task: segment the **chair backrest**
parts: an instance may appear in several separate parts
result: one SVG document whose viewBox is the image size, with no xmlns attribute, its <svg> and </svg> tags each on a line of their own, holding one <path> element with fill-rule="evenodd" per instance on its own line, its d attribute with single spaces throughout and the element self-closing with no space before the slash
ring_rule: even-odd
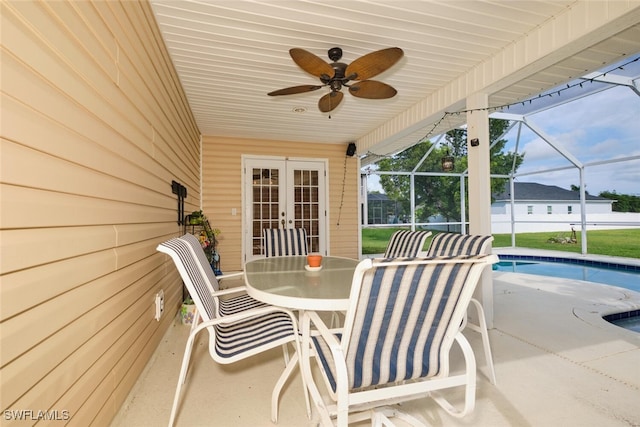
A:
<svg viewBox="0 0 640 427">
<path fill-rule="evenodd" d="M 422 251 L 426 240 L 432 233 L 429 231 L 398 230 L 392 235 L 387 246 L 384 256 L 384 258 L 397 258 L 401 257 L 406 258 L 415 258 Z"/>
<path fill-rule="evenodd" d="M 493 240 L 493 236 L 487 235 L 465 235 L 454 233 L 439 233 L 433 237 L 427 252 L 427 257 L 444 256 L 471 255 L 477 255 L 487 253 L 489 245 Z"/>
<path fill-rule="evenodd" d="M 219 290 L 219 283 L 217 278 L 209 264 L 208 260 L 200 242 L 198 238 L 192 234 L 188 233 L 179 238 L 189 245 L 193 251 L 198 261 L 203 268 L 202 269 L 215 292 Z M 210 266 L 207 268 L 204 266 Z"/>
<path fill-rule="evenodd" d="M 308 255 L 308 246 L 306 229 L 302 228 L 293 228 L 289 229 L 264 229 L 263 232 L 265 252 L 265 257 L 304 255 Z"/>
<path fill-rule="evenodd" d="M 179 238 L 174 238 L 158 245 L 157 250 L 169 255 L 172 259 L 195 305 L 202 320 L 206 321 L 216 318 L 217 306 L 215 299 L 212 294 L 214 290 L 210 283 L 206 280 L 205 270 L 201 263 L 191 250 L 190 245 L 185 239 Z M 205 265 L 209 265 L 208 264 L 205 256 Z"/>
<path fill-rule="evenodd" d="M 350 389 L 372 386 L 412 379 L 431 377 L 439 374 L 448 375 L 448 354 L 483 269 L 496 260 L 495 254 L 477 257 L 444 257 L 439 259 L 395 260 L 391 259 L 365 260 L 361 262 L 354 275 L 351 297 L 351 305 L 347 314 L 341 343 L 346 358 Z M 366 262 L 372 267 L 367 269 Z"/>
</svg>

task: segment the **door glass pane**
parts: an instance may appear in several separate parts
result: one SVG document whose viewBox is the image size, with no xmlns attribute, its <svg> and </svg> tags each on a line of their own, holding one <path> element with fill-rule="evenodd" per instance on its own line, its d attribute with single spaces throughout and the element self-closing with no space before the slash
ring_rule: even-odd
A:
<svg viewBox="0 0 640 427">
<path fill-rule="evenodd" d="M 294 213 L 295 217 L 294 222 L 294 227 L 304 227 L 307 232 L 309 241 L 308 242 L 310 252 L 317 252 L 320 250 L 319 231 L 319 201 L 318 197 L 319 191 L 319 172 L 316 170 L 295 170 L 293 174 L 294 178 L 293 192 L 294 202 Z"/>
<path fill-rule="evenodd" d="M 279 192 L 278 188 L 279 182 L 279 170 L 266 168 L 252 168 L 252 175 L 253 208 L 252 241 L 252 255 L 258 255 L 263 254 L 262 230 L 266 228 L 277 228 L 279 219 Z"/>
</svg>

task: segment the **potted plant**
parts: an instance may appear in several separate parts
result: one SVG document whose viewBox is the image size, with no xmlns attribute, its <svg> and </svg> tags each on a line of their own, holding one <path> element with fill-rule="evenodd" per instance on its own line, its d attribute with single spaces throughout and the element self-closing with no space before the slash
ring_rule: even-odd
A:
<svg viewBox="0 0 640 427">
<path fill-rule="evenodd" d="M 200 211 L 196 211 L 192 212 L 189 216 L 189 224 L 193 225 L 197 225 L 202 224 L 203 219 L 203 215 L 201 209 Z"/>
<path fill-rule="evenodd" d="M 217 250 L 217 245 L 218 241 L 217 238 L 221 232 L 221 230 L 217 228 L 211 228 L 205 216 L 203 218 L 203 230 L 200 232 L 199 239 L 208 261 L 215 275 L 221 275 L 220 266 L 220 256 Z"/>
<path fill-rule="evenodd" d="M 215 275 L 221 275 L 222 273 L 220 269 L 220 256 L 217 250 L 218 236 L 222 233 L 220 229 L 211 227 L 207 218 L 201 210 L 199 211 L 195 211 L 186 217 L 188 222 L 192 227 L 189 231 L 198 238 L 209 263 L 214 272 Z"/>
<path fill-rule="evenodd" d="M 183 325 L 190 325 L 194 322 L 197 310 L 195 305 L 193 301 L 190 296 L 187 296 L 183 302 L 180 313 L 181 317 L 181 321 Z"/>
</svg>

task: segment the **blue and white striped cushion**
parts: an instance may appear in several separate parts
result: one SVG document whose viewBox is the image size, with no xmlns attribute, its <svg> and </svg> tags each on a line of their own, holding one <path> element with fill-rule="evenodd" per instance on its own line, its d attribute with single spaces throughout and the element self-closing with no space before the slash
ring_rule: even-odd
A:
<svg viewBox="0 0 640 427">
<path fill-rule="evenodd" d="M 465 235 L 453 233 L 439 233 L 433 237 L 426 255 L 430 257 L 439 256 L 470 255 L 478 255 L 487 241 L 493 237 L 489 235 Z"/>
<path fill-rule="evenodd" d="M 218 298 L 219 310 L 219 316 L 227 316 L 251 309 L 267 306 L 267 304 L 257 300 L 246 294 L 244 294 L 234 297 Z"/>
<path fill-rule="evenodd" d="M 263 233 L 266 257 L 281 256 L 308 255 L 307 234 L 305 228 L 294 228 L 292 229 L 264 229 Z"/>
<path fill-rule="evenodd" d="M 421 231 L 399 230 L 393 234 L 387 246 L 384 258 L 394 258 L 405 257 L 410 258 L 417 257 L 418 253 L 422 250 L 427 237 L 432 233 L 428 231 Z"/>
<path fill-rule="evenodd" d="M 212 295 L 213 289 L 208 285 L 198 267 L 197 260 L 190 251 L 188 243 L 179 238 L 175 238 L 160 244 L 172 251 L 177 255 L 182 265 L 186 271 L 186 277 L 182 277 L 184 283 L 190 295 L 194 301 L 203 320 L 209 320 L 216 317 L 216 306 L 215 301 Z"/>
<path fill-rule="evenodd" d="M 290 317 L 282 312 L 275 312 L 251 318 L 230 324 L 221 324 L 215 327 L 216 335 L 215 350 L 217 355 L 222 358 L 229 358 L 280 339 L 294 336 L 294 328 Z"/>
<path fill-rule="evenodd" d="M 354 389 L 411 379 L 436 376 L 440 369 L 439 359 L 445 332 L 450 326 L 453 312 L 473 263 L 455 264 L 418 264 L 402 266 L 378 266 L 368 271 L 363 279 L 354 321 L 353 331 L 346 354 L 347 369 L 349 374 L 349 388 Z M 313 342 L 319 359 L 335 392 L 335 370 L 329 350 L 322 338 L 314 338 Z"/>
<path fill-rule="evenodd" d="M 244 294 L 235 297 L 219 298 L 218 301 L 219 314 L 223 316 L 229 315 L 253 308 L 261 307 L 267 305 L 265 303 L 258 301 L 248 295 Z M 196 256 L 197 261 L 201 264 L 207 279 L 215 291 L 219 291 L 219 282 L 209 264 L 200 242 L 194 235 L 188 233 L 179 238 L 191 247 Z"/>
</svg>

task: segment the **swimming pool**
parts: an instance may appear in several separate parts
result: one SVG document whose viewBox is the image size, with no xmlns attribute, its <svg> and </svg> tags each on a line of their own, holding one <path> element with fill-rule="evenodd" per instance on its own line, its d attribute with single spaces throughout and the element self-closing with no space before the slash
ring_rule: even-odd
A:
<svg viewBox="0 0 640 427">
<path fill-rule="evenodd" d="M 499 254 L 499 262 L 492 267 L 496 271 L 505 271 L 581 280 L 617 286 L 638 292 L 640 292 L 640 266 L 636 266 L 591 260 L 523 255 L 507 255 Z"/>
<path fill-rule="evenodd" d="M 636 266 L 591 260 L 523 255 L 508 255 L 498 254 L 499 262 L 493 265 L 494 271 L 504 271 L 581 280 L 617 286 L 634 291 L 640 292 L 640 266 Z M 623 328 L 640 333 L 640 309 L 627 312 L 603 316 L 604 320 Z"/>
<path fill-rule="evenodd" d="M 621 327 L 640 333 L 640 310 L 634 310 L 632 311 L 612 314 L 603 316 L 603 318 L 609 322 Z"/>
</svg>

